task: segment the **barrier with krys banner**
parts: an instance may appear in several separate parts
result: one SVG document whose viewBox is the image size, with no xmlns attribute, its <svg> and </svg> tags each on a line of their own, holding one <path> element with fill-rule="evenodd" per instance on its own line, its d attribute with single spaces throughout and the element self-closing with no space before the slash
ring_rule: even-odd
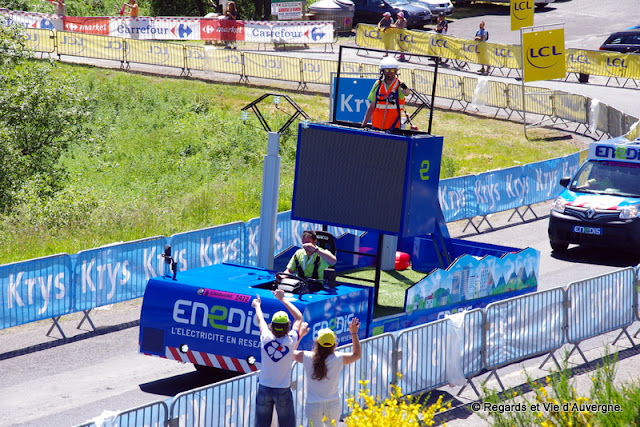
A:
<svg viewBox="0 0 640 427">
<path fill-rule="evenodd" d="M 246 372 L 258 369 L 260 365 L 259 328 L 251 302 L 259 294 L 265 313 L 272 314 L 283 307 L 270 291 L 281 289 L 286 291 L 286 298 L 300 310 L 312 333 L 301 341 L 300 348 L 309 350 L 318 330 L 328 327 L 335 331 L 341 344 L 349 343 L 348 322 L 355 316 L 362 321 L 360 332 L 362 338 L 430 321 L 451 313 L 484 306 L 490 302 L 536 291 L 540 253 L 530 248 L 523 249 L 484 244 L 450 238 L 438 198 L 438 187 L 444 137 L 409 129 L 386 132 L 363 128 L 355 122 L 310 123 L 306 120 L 299 124 L 291 218 L 309 224 L 363 230 L 365 234 L 334 236 L 319 230 L 318 245 L 336 254 L 335 275 L 328 268 L 322 280 L 300 277 L 281 281 L 277 276 L 298 247 L 289 248 L 274 258 L 273 269 L 227 264 L 220 264 L 184 272 L 170 271 L 148 282 L 143 301 L 140 324 L 140 349 L 142 353 L 204 366 Z M 397 239 L 396 247 L 408 252 L 415 269 L 429 274 L 406 291 L 404 313 L 374 319 L 373 313 L 377 302 L 383 247 L 386 238 Z M 376 278 L 373 286 L 344 282 L 344 273 L 370 263 L 375 262 Z M 176 265 L 168 252 L 166 258 L 168 265 Z M 335 100 L 341 95 L 338 87 Z"/>
</svg>

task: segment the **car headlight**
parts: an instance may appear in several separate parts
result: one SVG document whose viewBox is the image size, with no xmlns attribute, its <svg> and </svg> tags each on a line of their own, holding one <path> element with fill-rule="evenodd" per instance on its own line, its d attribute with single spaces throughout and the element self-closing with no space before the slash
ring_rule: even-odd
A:
<svg viewBox="0 0 640 427">
<path fill-rule="evenodd" d="M 552 211 L 554 211 L 558 213 L 564 213 L 566 204 L 567 204 L 567 201 L 561 197 L 556 197 L 552 205 Z"/>
<path fill-rule="evenodd" d="M 623 219 L 631 219 L 635 218 L 640 217 L 640 205 L 629 205 L 631 206 L 626 206 L 621 208 L 620 211 L 620 218 Z"/>
</svg>

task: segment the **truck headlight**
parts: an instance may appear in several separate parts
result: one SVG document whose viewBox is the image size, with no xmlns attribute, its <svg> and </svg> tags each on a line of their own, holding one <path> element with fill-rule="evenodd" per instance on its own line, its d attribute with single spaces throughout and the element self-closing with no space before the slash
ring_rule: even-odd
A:
<svg viewBox="0 0 640 427">
<path fill-rule="evenodd" d="M 635 218 L 640 217 L 640 212 L 639 205 L 629 205 L 631 206 L 626 206 L 621 208 L 620 211 L 620 218 L 623 219 L 631 219 Z"/>
<path fill-rule="evenodd" d="M 567 201 L 561 197 L 556 197 L 552 204 L 552 211 L 554 211 L 558 213 L 564 213 L 566 204 L 567 204 Z"/>
</svg>

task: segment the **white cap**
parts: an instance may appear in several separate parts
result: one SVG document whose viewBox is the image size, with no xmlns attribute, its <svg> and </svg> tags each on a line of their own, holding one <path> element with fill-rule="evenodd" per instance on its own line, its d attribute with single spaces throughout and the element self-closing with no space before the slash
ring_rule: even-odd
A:
<svg viewBox="0 0 640 427">
<path fill-rule="evenodd" d="M 390 56 L 387 56 L 382 59 L 380 63 L 380 70 L 387 69 L 398 69 L 399 65 L 398 61 L 394 58 Z"/>
</svg>

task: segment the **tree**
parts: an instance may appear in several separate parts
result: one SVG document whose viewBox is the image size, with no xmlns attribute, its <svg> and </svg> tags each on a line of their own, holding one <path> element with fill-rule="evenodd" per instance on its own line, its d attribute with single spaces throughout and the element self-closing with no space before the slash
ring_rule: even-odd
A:
<svg viewBox="0 0 640 427">
<path fill-rule="evenodd" d="M 39 196 L 48 196 L 62 187 L 65 174 L 58 161 L 73 143 L 87 139 L 90 132 L 85 122 L 90 112 L 90 99 L 75 88 L 73 79 L 65 75 L 55 64 L 34 60 L 26 48 L 21 30 L 15 27 L 5 27 L 0 25 L 0 119 L 0 202 L 0 210 L 10 208 L 16 193 L 37 181 Z"/>
</svg>

